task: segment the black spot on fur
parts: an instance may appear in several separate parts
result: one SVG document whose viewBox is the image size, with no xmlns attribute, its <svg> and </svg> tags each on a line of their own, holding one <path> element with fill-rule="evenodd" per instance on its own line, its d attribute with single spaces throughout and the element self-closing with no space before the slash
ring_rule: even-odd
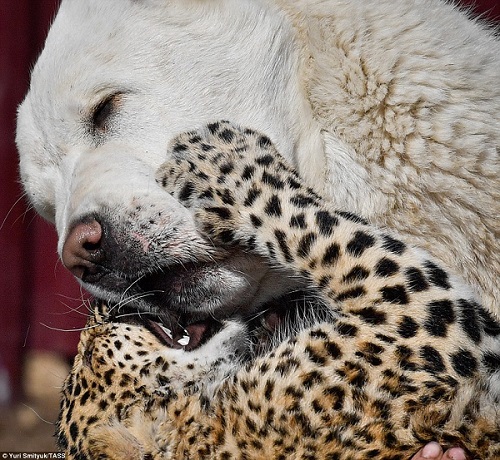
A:
<svg viewBox="0 0 500 460">
<path fill-rule="evenodd" d="M 255 236 L 251 236 L 247 238 L 245 242 L 246 247 L 250 250 L 253 251 L 256 249 L 256 238 Z"/>
<path fill-rule="evenodd" d="M 447 290 L 451 288 L 451 286 L 449 282 L 448 275 L 444 270 L 431 261 L 427 261 L 423 263 L 426 270 L 427 276 L 431 284 L 441 288 Z"/>
<path fill-rule="evenodd" d="M 234 169 L 234 164 L 231 162 L 225 162 L 227 163 L 223 163 L 220 167 L 220 172 L 223 174 L 227 174 L 231 173 Z"/>
<path fill-rule="evenodd" d="M 383 258 L 375 265 L 375 272 L 378 276 L 383 277 L 388 277 L 393 275 L 398 272 L 399 266 L 396 262 L 388 258 Z"/>
<path fill-rule="evenodd" d="M 180 153 L 186 151 L 188 148 L 188 146 L 182 143 L 176 143 L 173 147 L 172 149 L 174 153 Z"/>
<path fill-rule="evenodd" d="M 358 388 L 362 388 L 366 384 L 367 380 L 367 374 L 365 369 L 359 364 L 357 362 L 345 361 L 344 366 L 338 370 L 337 369 L 337 374 L 346 379 L 349 384 L 353 386 Z"/>
<path fill-rule="evenodd" d="M 244 167 L 241 177 L 244 180 L 248 180 L 252 178 L 255 172 L 255 166 L 251 165 L 248 165 Z"/>
<path fill-rule="evenodd" d="M 445 371 L 445 366 L 444 361 L 441 355 L 434 347 L 430 346 L 423 346 L 420 350 L 420 354 L 421 358 L 425 361 L 424 368 L 429 372 L 434 374 L 437 373 L 441 373 Z"/>
<path fill-rule="evenodd" d="M 349 283 L 361 281 L 365 280 L 369 275 L 370 273 L 368 270 L 363 267 L 359 266 L 354 266 L 345 276 L 344 274 L 343 281 L 345 283 Z"/>
<path fill-rule="evenodd" d="M 308 196 L 301 194 L 297 194 L 290 198 L 290 203 L 299 208 L 307 208 L 316 203 L 316 199 L 314 197 Z"/>
<path fill-rule="evenodd" d="M 464 299 L 461 299 L 457 301 L 460 313 L 458 321 L 464 331 L 473 342 L 477 344 L 481 341 L 481 330 L 477 311 L 478 311 L 479 306 L 473 302 L 470 302 Z"/>
<path fill-rule="evenodd" d="M 411 267 L 405 270 L 405 274 L 408 285 L 408 289 L 412 292 L 421 292 L 429 289 L 429 284 L 422 271 L 415 267 Z"/>
<path fill-rule="evenodd" d="M 470 351 L 465 350 L 461 350 L 450 356 L 453 368 L 460 376 L 465 377 L 471 377 L 477 372 L 478 366 L 477 360 L 474 357 Z"/>
<path fill-rule="evenodd" d="M 106 385 L 110 386 L 112 383 L 112 378 L 115 373 L 115 369 L 111 368 L 105 372 L 104 376 L 106 384 Z"/>
<path fill-rule="evenodd" d="M 387 250 L 397 255 L 402 255 L 406 249 L 406 245 L 402 241 L 395 239 L 389 235 L 384 235 L 383 237 L 383 241 L 382 248 Z"/>
<path fill-rule="evenodd" d="M 251 214 L 250 217 L 252 224 L 255 227 L 253 228 L 258 228 L 262 226 L 263 222 L 259 217 L 253 214 Z"/>
<path fill-rule="evenodd" d="M 211 134 L 216 134 L 216 133 L 219 129 L 220 128 L 220 124 L 217 122 L 213 123 L 209 123 L 207 126 L 207 128 Z"/>
<path fill-rule="evenodd" d="M 255 163 L 262 166 L 268 166 L 274 162 L 274 159 L 272 155 L 267 154 L 256 158 Z"/>
<path fill-rule="evenodd" d="M 354 298 L 358 298 L 364 295 L 366 292 L 363 286 L 357 286 L 352 288 L 338 294 L 335 299 L 336 300 L 340 302 L 345 300 L 348 299 Z"/>
<path fill-rule="evenodd" d="M 264 394 L 266 400 L 269 401 L 271 400 L 275 385 L 274 381 L 270 380 L 267 380 L 266 382 Z"/>
<path fill-rule="evenodd" d="M 332 235 L 334 227 L 338 226 L 339 222 L 338 218 L 326 211 L 317 211 L 315 217 L 315 219 L 320 235 L 327 237 L 329 237 Z"/>
<path fill-rule="evenodd" d="M 488 352 L 483 356 L 482 361 L 488 372 L 491 374 L 500 372 L 500 355 L 492 353 L 493 352 Z"/>
<path fill-rule="evenodd" d="M 189 199 L 192 195 L 195 190 L 194 186 L 192 182 L 186 182 L 183 186 L 179 194 L 179 200 L 181 201 L 185 201 Z"/>
<path fill-rule="evenodd" d="M 342 356 L 342 352 L 340 347 L 334 342 L 330 341 L 328 341 L 325 346 L 325 348 L 329 356 L 334 359 L 338 359 Z"/>
<path fill-rule="evenodd" d="M 323 383 L 324 379 L 323 375 L 320 372 L 316 371 L 311 371 L 302 376 L 302 381 L 303 387 L 307 390 L 311 389 L 314 386 L 319 385 Z"/>
<path fill-rule="evenodd" d="M 483 307 L 476 304 L 477 306 L 477 311 L 482 320 L 482 324 L 484 331 L 487 335 L 495 337 L 500 335 L 500 323 L 486 310 Z"/>
<path fill-rule="evenodd" d="M 235 236 L 234 231 L 227 229 L 228 230 L 223 230 L 218 233 L 218 238 L 224 243 L 232 243 L 236 240 Z"/>
<path fill-rule="evenodd" d="M 214 195 L 213 190 L 210 188 L 204 191 L 199 195 L 199 199 L 213 199 Z"/>
<path fill-rule="evenodd" d="M 308 232 L 310 233 L 305 234 L 300 240 L 298 244 L 297 253 L 298 256 L 302 258 L 306 258 L 309 254 L 312 246 L 316 240 L 317 239 L 317 235 L 312 232 Z"/>
<path fill-rule="evenodd" d="M 262 135 L 258 138 L 257 144 L 259 147 L 264 149 L 269 148 L 272 144 L 271 140 L 266 136 Z M 272 160 L 272 157 L 271 158 Z"/>
<path fill-rule="evenodd" d="M 414 361 L 412 360 L 413 356 L 413 350 L 407 346 L 401 345 L 396 347 L 396 355 L 398 360 L 398 364 L 402 369 L 412 371 L 416 371 L 417 367 Z"/>
<path fill-rule="evenodd" d="M 324 253 L 322 260 L 322 265 L 325 266 L 333 266 L 337 261 L 340 255 L 340 247 L 337 243 L 333 243 L 327 247 Z"/>
<path fill-rule="evenodd" d="M 336 211 L 337 215 L 341 216 L 347 220 L 364 225 L 368 225 L 369 223 L 363 218 L 351 212 L 345 211 Z"/>
<path fill-rule="evenodd" d="M 201 137 L 197 135 L 195 135 L 190 138 L 189 139 L 189 143 L 192 144 L 196 144 L 200 142 L 201 141 Z"/>
<path fill-rule="evenodd" d="M 218 133 L 219 138 L 225 142 L 226 143 L 231 143 L 233 140 L 235 136 L 234 132 L 228 129 L 225 129 Z"/>
<path fill-rule="evenodd" d="M 264 212 L 269 216 L 274 217 L 281 217 L 282 213 L 281 202 L 278 196 L 277 195 L 273 195 L 268 201 L 265 206 L 264 208 Z"/>
<path fill-rule="evenodd" d="M 315 364 L 320 366 L 324 366 L 326 362 L 326 359 L 324 355 L 318 352 L 315 348 L 310 346 L 306 346 L 304 350 L 309 360 Z"/>
<path fill-rule="evenodd" d="M 231 206 L 235 204 L 235 200 L 232 193 L 229 189 L 225 188 L 223 191 L 219 191 L 218 194 L 221 199 L 223 203 Z"/>
<path fill-rule="evenodd" d="M 266 244 L 270 259 L 275 260 L 277 259 L 275 248 L 271 241 L 266 242 Z"/>
<path fill-rule="evenodd" d="M 411 317 L 405 315 L 399 324 L 397 331 L 400 336 L 404 338 L 409 338 L 414 337 L 417 333 L 419 327 L 417 322 Z"/>
<path fill-rule="evenodd" d="M 256 199 L 260 196 L 262 192 L 261 190 L 254 187 L 252 187 L 249 191 L 246 198 L 244 202 L 244 206 L 249 207 L 253 205 Z"/>
<path fill-rule="evenodd" d="M 336 325 L 336 329 L 340 335 L 344 336 L 345 337 L 354 337 L 356 336 L 358 332 L 358 328 L 354 325 L 346 323 L 340 322 L 339 321 Z"/>
<path fill-rule="evenodd" d="M 375 325 L 384 324 L 386 321 L 386 314 L 382 311 L 378 310 L 373 307 L 366 307 L 356 311 L 352 311 L 353 314 L 357 315 L 364 321 L 369 324 Z"/>
<path fill-rule="evenodd" d="M 361 231 L 357 231 L 351 241 L 347 245 L 346 249 L 352 256 L 356 257 L 360 257 L 366 249 L 372 247 L 375 243 L 375 238 L 367 233 Z"/>
<path fill-rule="evenodd" d="M 376 336 L 378 339 L 384 342 L 392 344 L 392 343 L 396 342 L 396 339 L 393 337 L 383 334 L 378 333 Z"/>
<path fill-rule="evenodd" d="M 288 359 L 284 359 L 282 360 L 276 365 L 275 370 L 277 372 L 283 377 L 288 375 L 289 374 L 294 370 L 300 367 L 300 361 L 294 358 L 290 358 Z"/>
<path fill-rule="evenodd" d="M 74 388 L 74 390 L 75 391 L 71 392 L 71 388 L 68 388 L 68 392 L 74 396 L 79 396 L 81 392 L 81 387 L 80 383 L 77 383 Z"/>
<path fill-rule="evenodd" d="M 305 215 L 302 213 L 297 215 L 293 215 L 290 220 L 290 227 L 293 228 L 306 229 L 307 225 L 305 219 Z"/>
<path fill-rule="evenodd" d="M 332 406 L 334 410 L 339 411 L 343 409 L 345 398 L 345 390 L 340 386 L 334 386 L 326 388 L 323 392 L 324 396 L 331 398 L 335 401 Z"/>
<path fill-rule="evenodd" d="M 205 209 L 207 210 L 206 211 L 217 215 L 220 219 L 225 220 L 227 220 L 231 218 L 231 213 L 227 208 L 223 207 L 209 207 Z"/>
<path fill-rule="evenodd" d="M 301 185 L 297 180 L 290 176 L 287 178 L 287 182 L 290 188 L 296 190 L 300 189 Z"/>
<path fill-rule="evenodd" d="M 277 176 L 268 173 L 268 172 L 264 171 L 262 175 L 262 182 L 268 185 L 272 188 L 276 190 L 283 190 L 285 186 L 285 184 L 283 180 L 282 180 Z"/>
<path fill-rule="evenodd" d="M 103 411 L 108 407 L 109 403 L 104 399 L 102 399 L 99 403 L 99 408 L 102 412 Z"/>
<path fill-rule="evenodd" d="M 322 276 L 318 282 L 318 287 L 323 288 L 325 288 L 329 284 L 332 279 L 333 278 L 329 275 L 324 275 L 326 276 Z"/>
<path fill-rule="evenodd" d="M 69 444 L 68 441 L 67 437 L 65 435 L 62 430 L 58 429 L 57 432 L 56 436 L 57 440 L 57 447 L 62 450 L 67 450 Z"/>
<path fill-rule="evenodd" d="M 82 396 L 82 398 L 80 400 L 80 405 L 83 406 L 84 406 L 90 397 L 90 392 L 88 389 Z"/>
<path fill-rule="evenodd" d="M 201 181 L 206 181 L 208 179 L 208 175 L 206 174 L 202 171 L 198 171 L 196 174 L 196 176 L 197 178 L 203 180 Z"/>
<path fill-rule="evenodd" d="M 72 422 L 70 425 L 69 430 L 71 438 L 75 443 L 77 439 L 79 431 L 76 422 Z"/>
<path fill-rule="evenodd" d="M 274 234 L 278 243 L 278 245 L 286 261 L 290 263 L 294 260 L 292 256 L 286 240 L 286 233 L 280 230 L 275 230 Z"/>
<path fill-rule="evenodd" d="M 452 302 L 446 299 L 447 300 L 435 301 L 430 302 L 427 306 L 428 313 L 426 321 L 424 323 L 424 327 L 430 335 L 438 337 L 446 337 L 448 325 L 452 324 L 455 320 L 455 314 Z"/>
<path fill-rule="evenodd" d="M 210 151 L 214 149 L 214 146 L 210 145 L 211 144 L 202 143 L 200 146 L 202 150 L 206 152 Z"/>
<path fill-rule="evenodd" d="M 384 351 L 384 348 L 376 344 L 369 342 L 365 342 L 355 354 L 358 357 L 364 359 L 368 363 L 373 366 L 380 366 L 383 362 L 379 355 Z"/>
<path fill-rule="evenodd" d="M 387 302 L 396 304 L 405 305 L 409 303 L 409 299 L 405 287 L 402 285 L 396 285 L 394 286 L 389 286 L 383 287 L 380 291 L 382 295 L 383 300 Z"/>
</svg>

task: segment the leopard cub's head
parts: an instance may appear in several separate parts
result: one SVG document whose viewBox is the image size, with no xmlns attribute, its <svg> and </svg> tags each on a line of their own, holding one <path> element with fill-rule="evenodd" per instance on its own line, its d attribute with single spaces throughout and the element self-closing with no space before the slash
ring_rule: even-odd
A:
<svg viewBox="0 0 500 460">
<path fill-rule="evenodd" d="M 107 304 L 100 302 L 95 305 L 86 328 L 82 331 L 77 353 L 72 369 L 63 386 L 61 406 L 57 429 L 58 446 L 76 458 L 144 459 L 164 458 L 169 449 L 169 426 L 172 406 L 196 393 L 200 397 L 192 398 L 193 404 L 203 404 L 203 400 L 209 401 L 219 382 L 236 368 L 246 354 L 249 344 L 245 325 L 235 320 L 221 322 L 210 326 L 201 322 L 182 327 L 174 327 L 172 321 L 165 323 L 161 318 L 129 313 L 117 314 Z"/>
</svg>

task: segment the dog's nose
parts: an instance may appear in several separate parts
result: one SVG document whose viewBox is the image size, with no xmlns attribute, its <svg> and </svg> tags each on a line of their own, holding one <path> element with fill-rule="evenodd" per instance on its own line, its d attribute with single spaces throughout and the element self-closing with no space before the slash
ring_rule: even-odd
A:
<svg viewBox="0 0 500 460">
<path fill-rule="evenodd" d="M 101 246 L 103 235 L 101 224 L 95 218 L 86 218 L 74 225 L 69 233 L 63 246 L 62 255 L 62 263 L 77 277 L 82 279 L 87 275 L 91 275 L 96 274 L 99 270 L 97 265 L 104 257 L 103 251 Z"/>
</svg>

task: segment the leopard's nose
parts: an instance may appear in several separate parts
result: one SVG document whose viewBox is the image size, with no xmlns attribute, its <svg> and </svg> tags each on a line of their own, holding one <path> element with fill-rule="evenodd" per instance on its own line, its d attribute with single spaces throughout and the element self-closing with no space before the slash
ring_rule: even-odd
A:
<svg viewBox="0 0 500 460">
<path fill-rule="evenodd" d="M 87 217 L 74 224 L 69 233 L 64 244 L 61 257 L 64 265 L 78 278 L 82 279 L 88 275 L 95 275 L 99 270 L 98 264 L 104 259 L 104 252 L 102 246 L 103 232 L 101 224 L 94 217 Z"/>
</svg>

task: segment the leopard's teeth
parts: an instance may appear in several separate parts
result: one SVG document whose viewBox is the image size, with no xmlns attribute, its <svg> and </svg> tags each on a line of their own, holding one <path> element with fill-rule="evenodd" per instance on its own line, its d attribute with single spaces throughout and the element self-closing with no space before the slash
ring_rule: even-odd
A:
<svg viewBox="0 0 500 460">
<path fill-rule="evenodd" d="M 169 338 L 173 340 L 173 338 L 172 331 L 161 324 L 158 325 L 161 327 L 161 328 Z"/>
<path fill-rule="evenodd" d="M 184 335 L 181 339 L 178 340 L 178 343 L 183 346 L 189 345 L 188 344 L 190 340 L 190 337 L 188 335 Z"/>
</svg>

